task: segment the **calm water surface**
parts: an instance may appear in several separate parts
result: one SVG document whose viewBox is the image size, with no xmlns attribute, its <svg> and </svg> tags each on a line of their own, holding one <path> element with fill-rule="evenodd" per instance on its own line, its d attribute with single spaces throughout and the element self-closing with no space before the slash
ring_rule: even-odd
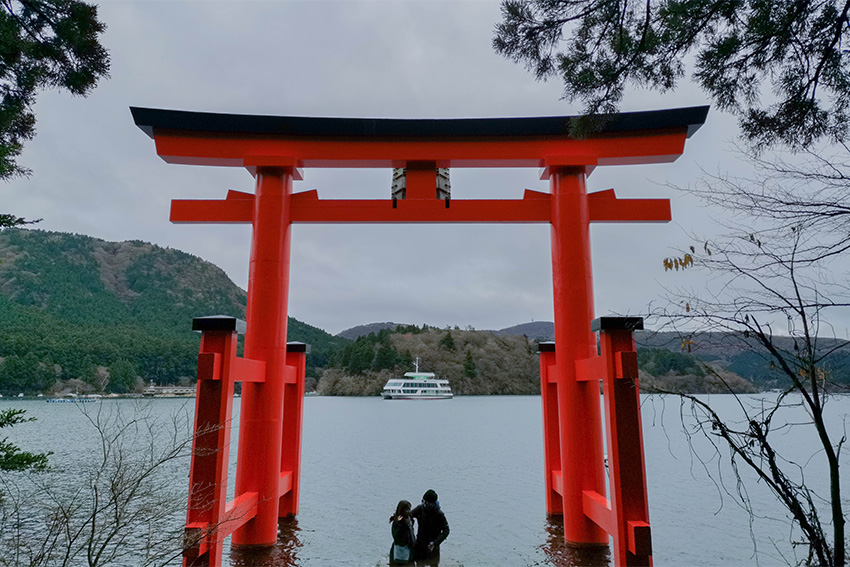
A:
<svg viewBox="0 0 850 567">
<path fill-rule="evenodd" d="M 608 556 L 578 556 L 562 544 L 563 526 L 546 516 L 544 501 L 541 399 L 535 396 L 459 397 L 449 401 L 385 401 L 379 398 L 308 397 L 305 401 L 303 441 L 301 509 L 297 519 L 282 523 L 280 545 L 262 554 L 232 554 L 231 565 L 320 566 L 384 566 L 391 539 L 387 519 L 400 498 L 417 504 L 426 489 L 436 489 L 452 531 L 442 548 L 442 567 L 605 565 Z M 748 481 L 747 494 L 759 516 L 751 525 L 749 516 L 716 480 L 721 478 L 730 493 L 737 490 L 731 470 L 700 437 L 689 441 L 683 433 L 679 404 L 672 398 L 644 397 L 642 410 L 647 467 L 650 513 L 655 565 L 689 566 L 783 565 L 782 555 L 793 557 L 785 515 L 762 486 Z M 54 451 L 53 463 L 68 471 L 91 455 L 91 443 L 97 442 L 76 404 L 51 404 L 40 401 L 2 401 L 0 408 L 22 407 L 39 421 L 14 427 L 9 438 L 34 451 Z M 802 430 L 790 428 L 781 441 L 790 455 L 801 463 L 811 458 L 815 440 Z M 167 420 L 175 411 L 192 411 L 194 401 L 161 399 L 147 402 L 151 411 Z M 831 400 L 829 416 L 833 429 L 842 428 L 850 411 L 850 395 Z M 818 454 L 807 463 L 807 480 L 813 486 L 826 487 Z M 133 400 L 113 400 L 84 405 L 89 412 L 99 404 L 131 412 L 137 407 Z M 187 484 L 188 462 L 176 466 L 171 477 L 178 487 Z M 726 396 L 712 396 L 710 401 L 722 411 L 733 411 L 734 399 Z M 850 468 L 846 453 L 842 462 L 845 475 Z M 850 497 L 850 482 L 841 489 Z M 804 414 L 798 412 L 792 419 L 803 420 Z"/>
</svg>

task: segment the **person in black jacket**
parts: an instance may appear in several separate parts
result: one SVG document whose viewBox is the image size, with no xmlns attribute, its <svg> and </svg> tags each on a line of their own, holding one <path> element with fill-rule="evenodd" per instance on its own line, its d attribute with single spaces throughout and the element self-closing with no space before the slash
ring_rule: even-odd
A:
<svg viewBox="0 0 850 567">
<path fill-rule="evenodd" d="M 417 530 L 415 550 L 416 559 L 439 559 L 440 553 L 440 544 L 449 536 L 449 526 L 445 516 L 439 505 L 437 493 L 429 489 L 423 496 L 422 503 L 414 508 L 409 515 L 417 521 Z"/>
<path fill-rule="evenodd" d="M 403 565 L 411 563 L 414 558 L 414 551 L 415 539 L 413 521 L 410 516 L 411 508 L 410 502 L 402 499 L 398 504 L 395 513 L 390 517 L 391 529 L 393 540 L 393 545 L 391 546 L 389 559 L 391 565 Z"/>
</svg>

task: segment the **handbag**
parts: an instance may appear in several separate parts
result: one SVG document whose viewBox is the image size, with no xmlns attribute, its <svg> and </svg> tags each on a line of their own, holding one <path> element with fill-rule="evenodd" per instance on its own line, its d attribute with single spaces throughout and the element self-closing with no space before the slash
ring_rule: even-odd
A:
<svg viewBox="0 0 850 567">
<path fill-rule="evenodd" d="M 411 554 L 411 549 L 409 546 L 394 544 L 392 549 L 393 553 L 393 560 L 401 562 L 406 562 L 410 560 Z"/>
</svg>

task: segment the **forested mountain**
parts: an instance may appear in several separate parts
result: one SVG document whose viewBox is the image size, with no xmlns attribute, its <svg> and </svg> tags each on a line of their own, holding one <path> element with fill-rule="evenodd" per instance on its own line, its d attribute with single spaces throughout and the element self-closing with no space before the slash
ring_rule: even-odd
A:
<svg viewBox="0 0 850 567">
<path fill-rule="evenodd" d="M 767 351 L 753 339 L 731 333 L 713 332 L 704 332 L 686 336 L 676 332 L 657 332 L 646 330 L 636 332 L 635 336 L 638 350 L 652 349 L 689 354 L 706 363 L 744 378 L 764 389 L 784 387 L 786 378 L 772 366 Z M 830 338 L 822 338 L 816 341 L 818 351 L 827 355 L 821 364 L 832 382 L 850 386 L 850 344 L 843 340 Z M 496 331 L 498 335 L 517 334 L 538 340 L 554 340 L 554 322 L 532 322 Z M 774 339 L 775 347 L 789 353 L 795 353 L 796 347 L 794 337 L 776 335 Z"/>
<path fill-rule="evenodd" d="M 0 231 L 0 391 L 5 394 L 34 393 L 60 387 L 121 392 L 132 390 L 141 380 L 168 383 L 191 380 L 195 374 L 200 335 L 190 330 L 192 317 L 207 315 L 245 316 L 246 293 L 232 282 L 221 269 L 190 254 L 139 241 L 109 242 L 86 236 L 34 230 L 8 229 Z M 289 318 L 289 339 L 311 343 L 309 366 L 323 365 L 334 345 L 345 342 L 311 326 Z"/>
<path fill-rule="evenodd" d="M 323 374 L 327 379 L 319 382 L 318 391 L 330 394 L 377 394 L 388 378 L 412 370 L 412 357 L 420 356 L 424 368 L 450 380 L 455 391 L 471 394 L 539 393 L 539 374 L 537 354 L 537 342 L 553 340 L 554 324 L 550 322 L 532 322 L 496 331 L 451 330 L 401 325 L 394 329 L 390 323 L 377 323 L 355 327 L 343 332 L 356 340 L 339 351 Z M 729 333 L 702 333 L 686 336 L 672 332 L 655 332 L 647 330 L 635 332 L 642 389 L 701 393 L 726 392 L 728 386 L 738 393 L 785 387 L 788 381 L 770 362 L 767 352 L 750 338 Z M 820 351 L 828 354 L 822 363 L 825 379 L 841 387 L 850 384 L 850 346 L 837 339 L 820 339 L 817 344 Z M 773 344 L 790 354 L 796 351 L 793 337 L 776 336 Z M 705 364 L 714 370 L 706 372 Z"/>
<path fill-rule="evenodd" d="M 767 352 L 754 338 L 739 334 L 715 332 L 706 332 L 690 335 L 668 332 L 639 331 L 636 335 L 637 349 L 652 349 L 687 353 L 712 366 L 740 376 L 762 389 L 783 388 L 787 386 L 787 377 L 776 368 Z M 820 338 L 813 343 L 823 358 L 819 364 L 829 382 L 844 387 L 850 385 L 850 344 L 843 340 L 831 338 Z M 774 347 L 785 353 L 790 360 L 800 347 L 793 337 L 777 335 L 773 337 Z"/>
<path fill-rule="evenodd" d="M 361 337 L 338 351 L 322 374 L 317 389 L 320 394 L 341 395 L 377 395 L 389 377 L 400 376 L 405 372 L 414 370 L 413 361 L 418 357 L 421 371 L 435 372 L 440 378 L 449 380 L 454 393 L 479 395 L 496 394 L 531 394 L 539 392 L 539 363 L 534 342 L 517 335 L 499 337 L 488 331 L 443 330 L 424 326 L 398 326 L 395 330 L 386 329 Z"/>
<path fill-rule="evenodd" d="M 245 316 L 246 293 L 228 279 L 221 269 L 190 254 L 139 241 L 109 242 L 86 236 L 24 229 L 0 230 L 0 394 L 11 395 L 67 390 L 129 392 L 146 382 L 190 383 L 195 377 L 199 335 L 191 331 L 191 318 L 204 315 Z M 377 394 L 389 376 L 397 376 L 413 369 L 413 360 L 419 356 L 422 368 L 450 380 L 456 393 L 464 394 L 531 394 L 539 392 L 537 341 L 551 339 L 545 334 L 551 323 L 537 322 L 492 332 L 377 323 L 349 329 L 352 341 L 289 318 L 289 339 L 311 344 L 308 366 L 309 385 L 326 394 Z M 736 373 L 764 388 L 774 387 L 767 364 L 757 350 L 723 335 L 705 334 L 688 343 L 691 353 L 683 351 L 682 338 L 671 333 L 637 333 L 643 384 L 692 391 L 718 391 L 716 383 L 699 369 L 695 356 L 724 371 L 742 392 L 753 388 Z M 846 375 L 850 357 L 841 350 L 832 355 L 831 367 L 834 377 Z"/>
<path fill-rule="evenodd" d="M 522 335 L 466 330 L 411 326 L 407 325 L 359 336 L 356 340 L 337 350 L 318 380 L 317 392 L 328 395 L 377 395 L 390 377 L 399 377 L 413 369 L 413 361 L 419 358 L 420 370 L 432 372 L 449 381 L 455 394 L 479 395 L 500 394 L 539 394 L 540 388 L 538 342 Z M 642 389 L 696 393 L 727 392 L 729 386 L 736 392 L 753 392 L 758 389 L 749 382 L 729 371 L 718 368 L 723 380 L 705 369 L 694 355 L 667 349 L 641 348 L 638 353 Z"/>
</svg>

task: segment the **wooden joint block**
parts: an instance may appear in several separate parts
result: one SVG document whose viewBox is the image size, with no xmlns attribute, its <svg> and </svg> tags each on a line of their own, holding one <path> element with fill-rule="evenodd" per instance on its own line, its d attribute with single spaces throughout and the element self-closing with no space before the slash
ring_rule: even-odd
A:
<svg viewBox="0 0 850 567">
<path fill-rule="evenodd" d="M 203 522 L 194 522 L 185 526 L 183 538 L 183 556 L 192 559 L 199 557 L 208 551 L 208 544 L 205 535 L 208 530 L 209 523 Z"/>
<path fill-rule="evenodd" d="M 634 379 L 638 377 L 638 366 L 637 353 L 633 351 L 622 351 L 615 354 L 615 378 L 620 379 Z"/>
<path fill-rule="evenodd" d="M 221 380 L 221 355 L 218 353 L 209 352 L 207 353 L 200 353 L 198 357 L 197 376 L 198 380 Z"/>
<path fill-rule="evenodd" d="M 606 371 L 605 360 L 601 357 L 598 356 L 575 361 L 576 377 L 576 381 L 597 381 L 604 378 Z"/>
<path fill-rule="evenodd" d="M 235 357 L 231 362 L 231 367 L 230 371 L 235 381 L 248 382 L 264 382 L 266 366 L 264 361 Z"/>
<path fill-rule="evenodd" d="M 560 495 L 563 495 L 563 478 L 562 471 L 558 470 L 552 470 L 551 473 L 551 487 L 554 491 Z"/>
<path fill-rule="evenodd" d="M 594 491 L 582 491 L 582 501 L 583 511 L 586 516 L 610 535 L 613 535 L 615 530 L 615 518 L 610 506 L 610 503 L 606 497 Z"/>
<path fill-rule="evenodd" d="M 281 471 L 279 481 L 278 496 L 282 496 L 286 494 L 292 490 L 293 480 L 293 475 L 292 471 Z"/>
<path fill-rule="evenodd" d="M 589 175 L 598 163 L 598 157 L 594 155 L 584 155 L 572 154 L 570 155 L 558 155 L 546 156 L 544 160 L 543 167 L 540 171 L 539 174 L 541 180 L 547 180 L 556 172 L 560 170 L 565 170 L 573 172 L 580 172 Z"/>
<path fill-rule="evenodd" d="M 627 526 L 628 550 L 635 555 L 651 555 L 652 551 L 650 526 L 647 522 L 639 521 L 628 521 Z"/>
<path fill-rule="evenodd" d="M 230 501 L 226 504 L 224 516 L 218 524 L 217 529 L 220 538 L 225 538 L 257 515 L 257 508 L 259 501 L 259 497 L 257 492 L 246 492 Z"/>
<path fill-rule="evenodd" d="M 299 181 L 304 179 L 300 161 L 293 157 L 289 156 L 265 155 L 267 156 L 257 155 L 249 155 L 242 157 L 243 165 L 255 176 L 257 171 L 264 168 L 273 169 L 281 169 L 292 175 L 293 179 Z"/>
</svg>

